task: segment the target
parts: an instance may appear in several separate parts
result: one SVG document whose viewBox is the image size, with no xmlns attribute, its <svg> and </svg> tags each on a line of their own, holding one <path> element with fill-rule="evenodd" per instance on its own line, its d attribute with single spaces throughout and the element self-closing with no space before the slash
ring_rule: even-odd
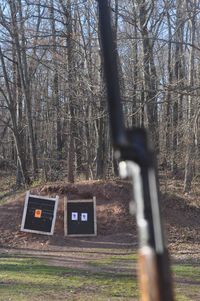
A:
<svg viewBox="0 0 200 301">
<path fill-rule="evenodd" d="M 87 200 L 67 200 L 65 197 L 64 216 L 64 231 L 65 235 L 74 236 L 95 236 L 97 235 L 96 214 L 96 199 L 94 196 L 93 199 Z"/>
<path fill-rule="evenodd" d="M 48 198 L 40 196 L 30 194 L 30 191 L 26 191 L 26 196 L 23 215 L 21 227 L 21 231 L 36 233 L 40 234 L 53 235 L 55 225 L 57 208 L 58 204 L 58 196 L 55 197 L 57 198 Z"/>
</svg>

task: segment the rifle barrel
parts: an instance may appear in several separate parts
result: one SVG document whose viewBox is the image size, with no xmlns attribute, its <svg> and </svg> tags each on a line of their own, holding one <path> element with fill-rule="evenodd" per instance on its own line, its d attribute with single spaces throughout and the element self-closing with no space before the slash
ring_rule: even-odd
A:
<svg viewBox="0 0 200 301">
<path fill-rule="evenodd" d="M 126 141 L 124 127 L 121 100 L 119 82 L 116 53 L 116 47 L 114 47 L 115 43 L 114 43 L 112 31 L 111 24 L 110 12 L 108 4 L 106 0 L 99 0 L 99 22 L 103 55 L 104 67 L 106 81 L 108 100 L 108 105 L 110 117 L 111 130 L 112 134 L 113 144 L 115 146 L 122 145 L 126 144 Z"/>
<path fill-rule="evenodd" d="M 104 64 L 104 70 L 107 88 L 108 104 L 113 142 L 114 147 L 119 149 L 121 157 L 125 162 L 123 172 L 124 175 L 132 179 L 134 191 L 134 198 L 136 202 L 136 216 L 138 228 L 139 244 L 139 279 L 141 290 L 141 301 L 173 301 L 173 292 L 171 283 L 170 270 L 168 255 L 164 242 L 164 237 L 162 229 L 162 223 L 160 213 L 157 185 L 156 169 L 153 158 L 153 153 L 149 148 L 145 130 L 137 128 L 132 130 L 124 128 L 123 116 L 120 92 L 119 78 L 117 64 L 117 50 L 113 38 L 111 23 L 110 10 L 107 0 L 98 0 L 99 4 L 99 22 L 101 38 L 101 42 Z"/>
</svg>

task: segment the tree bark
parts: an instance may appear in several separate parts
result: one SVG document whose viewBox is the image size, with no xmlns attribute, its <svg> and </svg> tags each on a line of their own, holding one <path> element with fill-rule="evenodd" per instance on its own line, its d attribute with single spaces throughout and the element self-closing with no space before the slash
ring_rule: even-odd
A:
<svg viewBox="0 0 200 301">
<path fill-rule="evenodd" d="M 17 55 L 17 59 L 20 77 L 23 91 L 26 104 L 27 116 L 29 132 L 32 157 L 33 170 L 35 179 L 38 175 L 38 166 L 36 154 L 36 148 L 34 135 L 33 131 L 32 116 L 32 108 L 30 90 L 30 79 L 28 75 L 28 70 L 26 52 L 25 37 L 24 26 L 24 22 L 22 12 L 22 7 L 21 0 L 18 0 L 18 4 L 20 20 L 20 28 L 19 30 L 16 17 L 17 15 L 15 1 L 11 1 L 9 2 L 10 6 L 13 29 L 13 32 L 15 44 Z M 19 31 L 20 30 L 21 41 L 21 45 L 20 47 L 19 36 Z"/>
<path fill-rule="evenodd" d="M 19 128 L 17 123 L 16 108 L 16 104 L 14 99 L 13 99 L 10 87 L 8 74 L 6 68 L 4 60 L 3 54 L 0 47 L 0 56 L 3 72 L 6 88 L 8 96 L 7 101 L 7 103 L 12 123 L 12 129 L 14 136 L 15 143 L 17 154 L 17 161 L 19 162 L 24 180 L 25 184 L 30 184 L 30 180 L 26 166 L 25 156 L 23 148 L 23 144 L 21 128 Z"/>
<path fill-rule="evenodd" d="M 63 0 L 59 0 L 64 12 L 65 12 L 66 27 L 67 41 L 67 54 L 68 76 L 68 88 L 69 112 L 70 118 L 69 123 L 70 121 L 69 127 L 70 131 L 69 136 L 68 162 L 68 181 L 72 183 L 74 183 L 75 179 L 75 116 L 74 99 L 75 101 L 74 95 L 75 91 L 74 90 L 75 77 L 74 72 L 75 67 L 74 62 L 74 43 L 72 35 L 73 35 L 72 15 L 72 11 L 71 0 L 68 0 L 65 7 Z"/>
<path fill-rule="evenodd" d="M 194 162 L 195 154 L 195 142 L 193 122 L 194 122 L 194 105 L 195 97 L 194 97 L 190 95 L 188 97 L 188 106 L 187 127 L 187 139 L 186 143 L 187 143 L 186 151 L 185 168 L 184 189 L 184 192 L 189 192 L 191 189 L 191 183 L 194 175 L 195 165 L 195 160 Z M 189 64 L 189 86 L 192 88 L 194 85 L 194 57 L 195 51 L 193 46 L 190 49 Z M 196 28 L 195 15 L 196 14 L 192 13 L 192 17 L 189 12 L 190 21 L 189 19 L 190 27 L 190 41 L 191 45 L 192 45 L 194 45 Z"/>
<path fill-rule="evenodd" d="M 54 1 L 52 0 L 50 2 L 50 18 L 52 37 L 52 45 L 53 43 L 52 50 L 52 60 L 54 77 L 53 84 L 53 104 L 55 108 L 56 114 L 56 132 L 57 156 L 57 160 L 60 160 L 62 157 L 62 140 L 61 119 L 61 113 L 59 97 L 59 84 L 58 67 L 57 63 L 58 61 L 56 53 L 57 49 L 56 32 L 55 26 L 54 7 Z"/>
<path fill-rule="evenodd" d="M 147 26 L 148 20 L 147 9 L 147 5 L 146 0 L 137 1 L 139 10 L 139 26 L 142 38 L 143 55 L 142 59 L 143 63 L 143 76 L 145 95 L 145 105 L 147 112 L 147 116 L 148 128 L 154 144 L 156 151 L 158 151 L 159 147 L 158 123 L 157 108 L 157 78 L 156 70 L 154 62 L 153 53 L 153 42 L 149 38 L 148 30 Z"/>
</svg>

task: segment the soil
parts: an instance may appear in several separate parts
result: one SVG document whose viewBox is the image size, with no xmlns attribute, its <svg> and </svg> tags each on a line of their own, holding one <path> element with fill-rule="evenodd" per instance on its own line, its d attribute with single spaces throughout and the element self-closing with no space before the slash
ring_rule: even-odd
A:
<svg viewBox="0 0 200 301">
<path fill-rule="evenodd" d="M 1 220 L 0 231 L 1 229 L 0 245 L 9 247 L 22 248 L 27 247 L 37 249 L 43 249 L 48 246 L 61 247 L 68 246 L 70 241 L 80 246 L 85 239 L 64 237 L 64 198 L 66 195 L 69 200 L 92 199 L 93 196 L 96 196 L 97 222 L 97 237 L 88 237 L 87 239 L 90 244 L 95 244 L 106 239 L 116 233 L 116 243 L 118 243 L 118 237 L 120 233 L 125 233 L 126 238 L 121 241 L 123 243 L 131 243 L 130 234 L 135 232 L 135 218 L 129 215 L 128 208 L 128 204 L 131 197 L 129 187 L 130 189 L 130 184 L 119 181 L 108 182 L 100 181 L 90 181 L 88 182 L 82 182 L 75 184 L 60 184 L 39 186 L 30 190 L 31 194 L 49 197 L 59 196 L 58 208 L 57 213 L 54 235 L 51 236 L 21 232 L 20 230 L 23 212 L 25 196 L 25 192 L 19 195 L 13 200 L 1 205 L 1 211 L 0 216 Z"/>
<path fill-rule="evenodd" d="M 92 248 L 127 249 L 137 249 L 137 233 L 135 217 L 129 214 L 129 203 L 131 199 L 131 185 L 128 181 L 114 180 L 108 181 L 84 181 L 73 184 L 65 183 L 61 183 L 50 185 L 41 185 L 30 190 L 30 194 L 52 197 L 59 196 L 59 201 L 54 234 L 53 236 L 29 233 L 20 231 L 25 198 L 25 191 L 14 198 L 10 197 L 9 200 L 0 205 L 0 248 L 14 250 L 31 250 L 37 252 L 64 252 L 73 247 L 74 252 L 82 249 L 89 250 Z M 162 214 L 164 218 L 166 231 L 168 238 L 168 246 L 174 258 L 177 259 L 199 261 L 200 257 L 200 223 L 199 219 L 200 213 L 200 193 L 197 188 L 191 195 L 182 195 L 182 189 L 181 182 L 167 179 L 165 175 L 160 177 L 161 194 L 160 198 L 162 202 Z M 96 195 L 97 225 L 97 231 L 98 235 L 95 237 L 74 237 L 64 236 L 64 198 L 66 195 L 69 200 L 90 199 Z"/>
</svg>

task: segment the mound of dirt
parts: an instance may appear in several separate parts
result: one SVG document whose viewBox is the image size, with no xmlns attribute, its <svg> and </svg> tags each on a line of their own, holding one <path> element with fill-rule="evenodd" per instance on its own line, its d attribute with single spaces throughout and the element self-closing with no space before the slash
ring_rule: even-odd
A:
<svg viewBox="0 0 200 301">
<path fill-rule="evenodd" d="M 112 236 L 112 241 L 118 241 L 126 243 L 133 248 L 133 236 L 136 236 L 136 226 L 135 217 L 129 214 L 129 203 L 131 199 L 131 186 L 128 182 L 120 180 L 116 181 L 90 181 L 80 182 L 73 184 L 60 184 L 39 186 L 31 189 L 30 194 L 52 197 L 59 195 L 59 201 L 55 229 L 54 235 L 50 236 L 23 232 L 20 231 L 25 198 L 25 193 L 5 203 L 0 206 L 0 247 L 6 247 L 43 249 L 54 246 L 68 246 L 72 240 L 81 246 L 82 239 L 73 239 L 68 237 L 64 237 L 64 198 L 66 195 L 69 200 L 90 199 L 96 195 L 97 225 L 97 237 L 86 240 L 91 243 L 101 243 L 103 237 L 104 242 Z M 163 212 L 166 222 L 166 226 L 170 243 L 174 244 L 177 240 L 195 242 L 200 243 L 200 234 L 199 218 L 200 208 L 195 207 L 187 203 L 186 200 L 168 193 L 161 194 Z M 134 242 L 136 245 L 136 238 Z"/>
<path fill-rule="evenodd" d="M 54 235 L 52 237 L 45 235 L 33 234 L 20 231 L 25 198 L 25 192 L 12 201 L 1 205 L 1 210 L 0 217 L 1 221 L 0 230 L 1 231 L 0 242 L 0 246 L 19 247 L 25 247 L 33 245 L 41 247 L 41 244 L 62 245 L 66 244 L 68 238 L 64 237 L 64 198 L 66 195 L 69 200 L 90 199 L 94 196 L 96 197 L 97 223 L 97 230 L 98 236 L 106 236 L 119 233 L 128 233 L 136 230 L 135 222 L 135 218 L 129 214 L 128 205 L 131 198 L 130 189 L 130 184 L 125 182 L 119 181 L 108 182 L 102 181 L 91 181 L 74 184 L 61 184 L 41 186 L 31 189 L 30 193 L 32 194 L 50 197 L 54 197 L 59 194 L 59 200 Z"/>
</svg>

